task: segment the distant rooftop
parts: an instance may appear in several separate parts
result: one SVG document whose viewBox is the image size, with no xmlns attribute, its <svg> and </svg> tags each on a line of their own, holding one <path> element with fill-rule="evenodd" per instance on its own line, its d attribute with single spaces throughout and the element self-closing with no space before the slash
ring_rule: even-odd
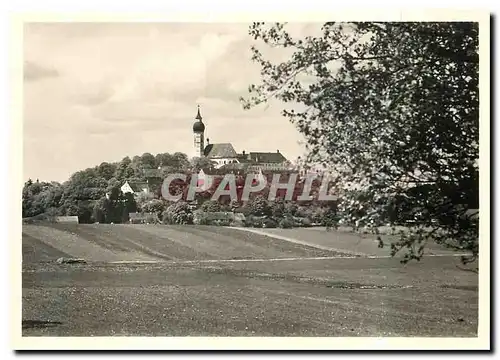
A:
<svg viewBox="0 0 500 360">
<path fill-rule="evenodd" d="M 236 158 L 237 154 L 232 145 L 233 144 L 227 143 L 216 143 L 214 144 L 210 144 L 205 147 L 204 151 L 204 155 L 208 158 Z"/>
<path fill-rule="evenodd" d="M 238 154 L 238 158 L 246 158 L 248 162 L 259 163 L 274 163 L 278 164 L 287 161 L 287 160 L 281 153 L 277 151 L 278 152 L 251 152 L 244 154 Z"/>
</svg>

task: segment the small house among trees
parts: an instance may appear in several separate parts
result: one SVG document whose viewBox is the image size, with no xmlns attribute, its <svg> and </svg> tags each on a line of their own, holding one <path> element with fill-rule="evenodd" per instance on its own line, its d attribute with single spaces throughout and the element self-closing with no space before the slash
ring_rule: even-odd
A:
<svg viewBox="0 0 500 360">
<path fill-rule="evenodd" d="M 121 186 L 120 190 L 121 188 L 122 193 L 126 194 L 127 193 L 131 193 L 135 195 L 137 195 L 143 192 L 145 193 L 149 193 L 150 191 L 149 186 L 147 182 L 133 182 L 125 181 L 125 183 Z"/>
</svg>

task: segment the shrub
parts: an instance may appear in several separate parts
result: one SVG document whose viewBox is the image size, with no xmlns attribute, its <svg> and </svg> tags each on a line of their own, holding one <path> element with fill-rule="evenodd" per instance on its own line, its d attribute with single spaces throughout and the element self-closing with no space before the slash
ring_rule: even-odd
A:
<svg viewBox="0 0 500 360">
<path fill-rule="evenodd" d="M 307 217 L 312 221 L 312 223 L 318 224 L 322 224 L 323 222 L 324 217 L 326 213 L 326 211 L 324 208 L 320 207 L 315 207 L 313 208 L 312 208 Z"/>
<path fill-rule="evenodd" d="M 206 201 L 201 205 L 200 210 L 204 212 L 220 212 L 221 210 L 221 204 L 217 201 L 213 200 L 210 200 Z"/>
<path fill-rule="evenodd" d="M 244 221 L 243 222 L 243 227 L 252 227 L 251 215 L 247 215 L 249 216 L 246 216 Z"/>
<path fill-rule="evenodd" d="M 152 213 L 161 214 L 167 209 L 166 204 L 163 200 L 157 199 L 152 199 L 142 204 L 141 208 L 141 212 L 148 213 Z"/>
<path fill-rule="evenodd" d="M 243 226 L 245 227 L 262 228 L 276 228 L 278 224 L 277 223 L 276 221 L 271 218 L 254 216 L 250 215 L 251 216 L 247 216 L 243 222 Z"/>
<path fill-rule="evenodd" d="M 287 215 L 289 215 L 293 216 L 297 213 L 298 209 L 298 208 L 297 204 L 288 202 L 285 206 L 285 211 L 283 212 Z"/>
<path fill-rule="evenodd" d="M 142 210 L 144 205 L 148 203 L 152 200 L 154 199 L 154 194 L 141 192 L 141 193 L 137 195 L 136 199 L 136 203 L 139 209 Z M 147 205 L 150 206 L 152 205 Z"/>
<path fill-rule="evenodd" d="M 234 213 L 234 219 L 232 223 L 231 222 L 231 226 L 235 226 L 239 227 L 244 226 L 245 216 L 243 216 L 243 214 Z"/>
<path fill-rule="evenodd" d="M 253 215 L 250 215 L 246 217 L 244 221 L 243 226 L 247 227 L 262 228 L 264 219 L 265 218 Z"/>
<path fill-rule="evenodd" d="M 255 220 L 253 215 L 247 215 L 244 220 L 243 225 L 245 227 L 254 227 Z"/>
<path fill-rule="evenodd" d="M 311 227 L 312 225 L 312 223 L 310 219 L 308 218 L 301 218 L 300 223 L 301 226 L 304 227 Z"/>
<path fill-rule="evenodd" d="M 295 226 L 302 227 L 308 227 L 312 226 L 312 222 L 307 218 L 295 216 L 291 218 L 292 219 Z"/>
<path fill-rule="evenodd" d="M 338 219 L 335 215 L 329 214 L 324 217 L 322 222 L 322 226 L 324 226 L 328 229 L 332 228 L 337 229 L 338 229 L 339 223 Z"/>
<path fill-rule="evenodd" d="M 236 210 L 240 208 L 241 204 L 238 200 L 231 200 L 231 202 L 229 206 L 231 211 L 236 212 Z"/>
<path fill-rule="evenodd" d="M 279 199 L 280 200 L 277 200 L 271 204 L 271 212 L 273 217 L 277 219 L 283 217 L 285 213 L 285 204 L 283 200 Z"/>
<path fill-rule="evenodd" d="M 252 223 L 250 227 L 258 228 L 262 228 L 263 226 L 263 225 L 262 221 L 257 219 L 258 220 L 256 220 Z"/>
<path fill-rule="evenodd" d="M 293 220 L 287 217 L 280 220 L 278 226 L 281 228 L 288 229 L 286 228 L 291 228 L 295 225 L 294 224 Z"/>
<path fill-rule="evenodd" d="M 193 214 L 190 207 L 187 203 L 182 201 L 179 201 L 169 206 L 164 212 L 163 215 L 163 220 L 162 218 L 164 224 L 192 224 Z"/>
<path fill-rule="evenodd" d="M 293 215 L 297 217 L 306 218 L 306 217 L 310 217 L 312 214 L 312 212 L 310 208 L 309 207 L 301 206 L 297 206 Z"/>
<path fill-rule="evenodd" d="M 232 224 L 232 220 L 228 219 L 210 219 L 206 217 L 201 217 L 203 218 L 196 219 L 193 224 L 199 225 L 218 226 L 229 226 Z"/>
<path fill-rule="evenodd" d="M 277 222 L 270 218 L 264 218 L 266 219 L 262 219 L 261 222 L 263 228 L 276 228 L 277 226 Z"/>
<path fill-rule="evenodd" d="M 248 211 L 246 210 L 248 209 L 242 206 L 240 207 L 238 207 L 234 209 L 233 210 L 234 213 L 241 213 L 245 215 L 247 215 Z"/>
<path fill-rule="evenodd" d="M 211 225 L 211 220 L 205 217 L 201 217 L 201 218 L 194 219 L 193 222 L 196 225 Z"/>
<path fill-rule="evenodd" d="M 146 223 L 151 224 L 155 224 L 160 223 L 159 219 L 156 213 L 146 213 L 145 215 L 145 219 Z"/>
<path fill-rule="evenodd" d="M 232 222 L 232 220 L 228 219 L 216 219 L 208 222 L 210 222 L 209 226 L 210 225 L 219 226 L 230 226 Z"/>
<path fill-rule="evenodd" d="M 250 207 L 247 202 L 247 204 L 234 210 L 235 213 L 242 213 L 244 216 L 249 217 L 247 216 L 252 216 Z"/>
<path fill-rule="evenodd" d="M 234 220 L 234 214 L 230 212 L 204 212 L 200 210 L 196 210 L 193 214 L 193 223 L 197 225 L 205 225 L 226 226 L 230 226 Z"/>
<path fill-rule="evenodd" d="M 247 207 L 249 211 L 249 214 L 257 216 L 268 216 L 272 215 L 272 210 L 268 200 L 262 196 L 260 195 L 255 198 L 251 200 L 247 203 Z"/>
<path fill-rule="evenodd" d="M 160 223 L 159 219 L 156 213 L 130 213 L 129 216 L 129 223 L 134 224 L 155 224 Z"/>
<path fill-rule="evenodd" d="M 201 210 L 195 210 L 193 213 L 193 224 L 198 225 L 209 225 L 209 219 L 206 213 Z"/>
</svg>

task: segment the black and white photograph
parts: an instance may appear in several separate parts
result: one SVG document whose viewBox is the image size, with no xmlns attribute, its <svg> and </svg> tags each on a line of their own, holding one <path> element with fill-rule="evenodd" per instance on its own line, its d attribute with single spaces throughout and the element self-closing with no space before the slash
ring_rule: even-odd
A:
<svg viewBox="0 0 500 360">
<path fill-rule="evenodd" d="M 121 338 L 124 349 L 132 338 L 225 338 L 229 348 L 233 337 L 253 339 L 287 339 L 292 350 L 300 339 L 324 338 L 323 346 L 341 349 L 355 339 L 407 339 L 409 349 L 419 349 L 427 339 L 450 349 L 489 348 L 490 177 L 489 172 L 489 13 L 445 17 L 434 19 L 360 20 L 356 19 L 259 21 L 248 20 L 188 21 L 24 20 L 20 26 L 20 138 L 18 218 L 19 271 L 19 345 L 33 341 L 41 346 L 82 338 Z M 259 349 L 258 340 L 243 347 Z"/>
</svg>

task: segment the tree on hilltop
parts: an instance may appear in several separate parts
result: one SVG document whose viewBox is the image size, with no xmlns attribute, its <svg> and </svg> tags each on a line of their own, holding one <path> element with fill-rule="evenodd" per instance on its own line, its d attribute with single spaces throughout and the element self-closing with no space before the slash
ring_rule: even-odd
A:
<svg viewBox="0 0 500 360">
<path fill-rule="evenodd" d="M 191 159 L 190 163 L 192 170 L 197 171 L 202 170 L 200 169 L 208 170 L 206 169 L 213 170 L 214 168 L 214 163 L 209 159 L 205 157 L 195 157 Z"/>
</svg>

